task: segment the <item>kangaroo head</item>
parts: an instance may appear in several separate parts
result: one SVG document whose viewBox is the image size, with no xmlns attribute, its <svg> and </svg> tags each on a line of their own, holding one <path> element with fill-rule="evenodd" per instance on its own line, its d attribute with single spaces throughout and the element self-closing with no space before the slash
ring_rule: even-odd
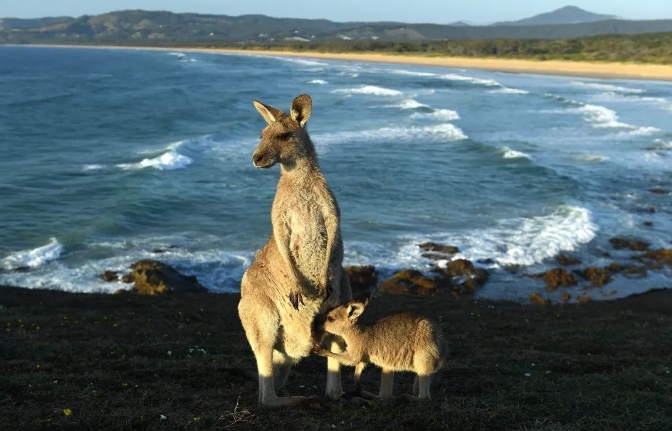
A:
<svg viewBox="0 0 672 431">
<path fill-rule="evenodd" d="M 298 159 L 314 156 L 315 150 L 307 135 L 305 125 L 310 116 L 312 108 L 312 101 L 309 95 L 304 94 L 295 98 L 291 105 L 290 116 L 280 110 L 255 100 L 253 104 L 269 125 L 261 131 L 261 140 L 252 157 L 254 166 L 258 168 L 267 169 L 279 163 L 289 167 L 295 164 Z"/>
<path fill-rule="evenodd" d="M 358 319 L 365 309 L 368 304 L 371 295 L 359 298 L 337 307 L 328 312 L 322 323 L 323 331 L 336 335 L 342 335 L 345 333 L 356 324 Z"/>
</svg>

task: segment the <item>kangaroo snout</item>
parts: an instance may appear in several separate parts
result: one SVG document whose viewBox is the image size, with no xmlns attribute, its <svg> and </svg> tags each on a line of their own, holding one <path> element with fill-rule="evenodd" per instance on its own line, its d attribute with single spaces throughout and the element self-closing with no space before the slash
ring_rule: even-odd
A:
<svg viewBox="0 0 672 431">
<path fill-rule="evenodd" d="M 254 153 L 252 157 L 254 166 L 261 169 L 266 169 L 272 167 L 275 163 L 274 157 L 268 157 L 263 153 Z"/>
</svg>

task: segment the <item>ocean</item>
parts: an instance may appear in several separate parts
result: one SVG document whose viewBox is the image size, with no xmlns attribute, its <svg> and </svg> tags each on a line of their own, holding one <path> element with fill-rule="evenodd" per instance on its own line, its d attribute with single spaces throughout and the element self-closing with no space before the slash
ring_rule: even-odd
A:
<svg viewBox="0 0 672 431">
<path fill-rule="evenodd" d="M 292 98 L 306 92 L 313 98 L 313 111 L 308 127 L 326 177 L 341 206 L 346 265 L 373 264 L 386 276 L 401 268 L 430 269 L 417 244 L 428 240 L 460 247 L 457 257 L 470 259 L 491 270 L 491 279 L 477 294 L 482 297 L 525 301 L 544 282 L 520 276 L 557 266 L 553 258 L 561 251 L 580 258 L 585 266 L 631 261 L 632 252 L 614 251 L 607 240 L 618 235 L 650 241 L 652 248 L 669 247 L 672 233 L 672 84 L 652 81 L 604 80 L 340 61 L 170 51 L 18 47 L 0 45 L 0 284 L 83 292 L 113 292 L 129 285 L 102 282 L 97 276 L 105 270 L 123 271 L 140 258 L 156 258 L 194 276 L 212 292 L 236 292 L 243 272 L 270 234 L 270 210 L 279 170 L 255 170 L 250 159 L 265 124 L 252 105 L 254 98 L 288 112 Z M 596 299 L 619 297 L 654 287 L 670 286 L 671 270 L 662 268 L 637 281 L 617 276 L 609 286 L 588 292 Z M 649 192 L 663 187 L 665 194 Z"/>
</svg>

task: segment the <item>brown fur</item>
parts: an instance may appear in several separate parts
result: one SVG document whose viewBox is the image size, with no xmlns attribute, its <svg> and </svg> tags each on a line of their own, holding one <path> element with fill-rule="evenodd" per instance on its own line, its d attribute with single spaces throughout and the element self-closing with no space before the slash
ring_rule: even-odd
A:
<svg viewBox="0 0 672 431">
<path fill-rule="evenodd" d="M 323 320 L 321 330 L 342 337 L 347 345 L 347 350 L 343 353 L 330 352 L 315 346 L 316 353 L 339 360 L 343 365 L 356 366 L 355 375 L 356 390 L 360 390 L 359 383 L 362 371 L 368 362 L 382 368 L 381 387 L 379 397 L 386 398 L 392 395 L 393 372 L 413 372 L 417 374 L 414 386 L 414 395 L 420 398 L 430 398 L 429 388 L 432 377 L 443 365 L 448 353 L 446 340 L 439 326 L 426 317 L 411 313 L 406 313 L 385 317 L 370 326 L 365 326 L 358 323 L 358 319 L 368 303 L 368 299 L 351 301 L 330 311 Z"/>
<path fill-rule="evenodd" d="M 312 110 L 312 101 L 308 95 L 300 95 L 292 102 L 290 115 L 255 100 L 254 105 L 269 125 L 261 132 L 261 141 L 253 154 L 253 165 L 259 168 L 269 168 L 278 163 L 282 166 L 271 213 L 272 229 L 270 237 L 244 275 L 241 284 L 241 300 L 237 309 L 248 340 L 256 358 L 259 375 L 259 403 L 268 406 L 296 405 L 302 401 L 301 397 L 278 398 L 275 391 L 285 384 L 291 365 L 310 354 L 312 343 L 312 321 L 317 314 L 351 299 L 349 277 L 342 267 L 343 245 L 340 233 L 340 209 L 319 167 L 315 150 L 305 127 Z M 342 393 L 338 361 L 328 359 L 327 396 L 336 400 Z M 332 350 L 339 351 L 338 342 L 332 342 Z"/>
</svg>

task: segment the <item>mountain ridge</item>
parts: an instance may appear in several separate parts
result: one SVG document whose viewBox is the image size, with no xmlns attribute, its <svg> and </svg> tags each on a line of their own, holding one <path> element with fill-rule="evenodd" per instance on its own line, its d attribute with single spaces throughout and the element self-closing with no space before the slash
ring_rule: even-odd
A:
<svg viewBox="0 0 672 431">
<path fill-rule="evenodd" d="M 672 20 L 633 21 L 614 19 L 575 23 L 509 25 L 505 24 L 484 26 L 466 25 L 459 21 L 449 24 L 435 24 L 387 22 L 338 22 L 322 19 L 276 18 L 258 14 L 236 16 L 186 13 L 181 14 L 165 11 L 125 10 L 90 16 L 86 15 L 76 18 L 58 17 L 29 20 L 0 19 L 0 43 L 142 43 L 168 44 L 177 42 L 196 43 L 214 42 L 269 44 L 288 42 L 317 42 L 345 40 L 354 41 L 420 41 L 443 40 L 512 39 L 568 39 L 610 34 L 619 35 L 672 32 Z M 585 12 L 594 16 L 604 16 Z"/>
</svg>

